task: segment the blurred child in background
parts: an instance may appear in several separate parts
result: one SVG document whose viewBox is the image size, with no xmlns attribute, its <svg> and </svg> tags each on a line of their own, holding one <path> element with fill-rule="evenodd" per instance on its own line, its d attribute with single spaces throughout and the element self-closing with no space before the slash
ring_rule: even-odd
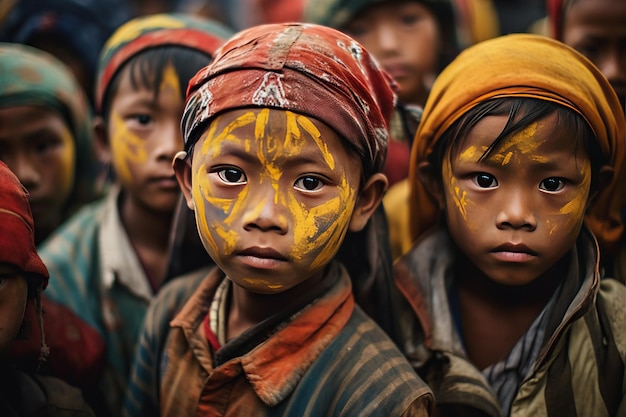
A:
<svg viewBox="0 0 626 417">
<path fill-rule="evenodd" d="M 161 286 L 169 256 L 168 249 L 170 231 L 174 213 L 180 194 L 172 166 L 173 157 L 183 144 L 179 128 L 186 85 L 195 72 L 209 63 L 215 50 L 230 33 L 226 28 L 213 22 L 188 16 L 163 14 L 137 18 L 121 26 L 107 42 L 101 53 L 95 100 L 98 117 L 96 124 L 97 143 L 102 164 L 111 167 L 115 179 L 105 198 L 84 208 L 60 229 L 41 249 L 40 253 L 54 279 L 50 289 L 50 297 L 68 306 L 98 330 L 105 339 L 107 350 L 105 373 L 101 381 L 101 393 L 109 410 L 95 410 L 104 415 L 118 415 L 140 324 L 149 301 Z"/>
</svg>

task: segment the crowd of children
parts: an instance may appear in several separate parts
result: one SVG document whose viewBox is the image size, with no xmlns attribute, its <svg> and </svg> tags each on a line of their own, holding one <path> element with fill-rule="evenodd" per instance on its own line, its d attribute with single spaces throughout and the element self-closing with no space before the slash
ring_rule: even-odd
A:
<svg viewBox="0 0 626 417">
<path fill-rule="evenodd" d="M 626 416 L 626 10 L 624 0 L 542 0 L 523 2 L 457 0 L 137 1 L 14 0 L 0 6 L 0 416 L 529 416 Z"/>
</svg>

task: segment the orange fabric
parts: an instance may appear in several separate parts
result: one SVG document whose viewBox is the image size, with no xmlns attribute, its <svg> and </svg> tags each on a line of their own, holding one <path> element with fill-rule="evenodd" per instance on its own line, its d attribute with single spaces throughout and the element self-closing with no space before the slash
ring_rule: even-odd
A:
<svg viewBox="0 0 626 417">
<path fill-rule="evenodd" d="M 621 106 L 613 89 L 601 72 L 585 57 L 563 43 L 543 36 L 527 34 L 515 34 L 498 37 L 475 45 L 462 52 L 440 75 L 434 84 L 424 110 L 423 116 L 416 135 L 412 151 L 410 172 L 411 192 L 409 205 L 411 216 L 411 240 L 415 241 L 436 224 L 439 210 L 436 200 L 426 189 L 417 176 L 417 167 L 422 161 L 426 161 L 444 132 L 467 111 L 485 100 L 506 97 L 528 97 L 555 102 L 579 113 L 588 123 L 595 135 L 603 154 L 613 167 L 616 174 L 612 182 L 602 190 L 588 211 L 586 222 L 597 238 L 603 250 L 614 250 L 624 230 L 619 210 L 624 206 L 626 189 L 626 174 L 623 168 L 626 132 Z"/>
</svg>

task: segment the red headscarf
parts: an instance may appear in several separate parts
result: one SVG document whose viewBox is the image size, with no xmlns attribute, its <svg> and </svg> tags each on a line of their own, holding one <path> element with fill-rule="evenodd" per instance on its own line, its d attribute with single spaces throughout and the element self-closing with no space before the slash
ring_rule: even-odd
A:
<svg viewBox="0 0 626 417">
<path fill-rule="evenodd" d="M 562 40 L 563 18 L 563 9 L 567 4 L 569 0 L 548 0 L 546 5 L 548 17 L 549 31 L 550 36 L 558 40 Z"/>
<path fill-rule="evenodd" d="M 34 240 L 34 225 L 26 190 L 15 175 L 4 163 L 0 161 L 0 262 L 13 265 L 22 271 L 38 275 L 42 278 L 44 289 L 47 285 L 49 276 L 47 269 L 37 253 Z"/>
<path fill-rule="evenodd" d="M 210 121 L 220 113 L 230 110 L 252 107 L 264 107 L 288 110 L 312 117 L 325 123 L 357 148 L 362 157 L 364 173 L 381 171 L 386 156 L 388 137 L 387 125 L 395 104 L 392 80 L 361 45 L 343 33 L 327 27 L 310 24 L 291 23 L 262 25 L 240 32 L 220 48 L 211 64 L 199 72 L 189 83 L 187 103 L 182 122 L 186 151 L 193 146 Z"/>
</svg>

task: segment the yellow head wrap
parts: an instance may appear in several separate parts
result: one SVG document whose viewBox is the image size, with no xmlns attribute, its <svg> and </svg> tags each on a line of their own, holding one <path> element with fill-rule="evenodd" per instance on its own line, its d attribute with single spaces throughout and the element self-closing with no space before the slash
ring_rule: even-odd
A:
<svg viewBox="0 0 626 417">
<path fill-rule="evenodd" d="M 602 74 L 587 58 L 561 42 L 542 36 L 526 34 L 513 34 L 487 40 L 466 49 L 441 73 L 434 84 L 425 107 L 422 119 L 416 135 L 411 157 L 411 192 L 409 205 L 410 211 L 411 237 L 414 242 L 436 224 L 440 209 L 434 197 L 426 189 L 417 174 L 417 167 L 421 162 L 426 161 L 444 132 L 465 113 L 480 103 L 493 98 L 516 97 L 526 97 L 554 102 L 574 110 L 587 122 L 600 146 L 603 156 L 615 170 L 615 177 L 608 187 L 602 189 L 587 213 L 586 223 L 597 237 L 602 249 L 613 250 L 623 231 L 620 213 L 626 199 L 626 174 L 623 167 L 626 135 L 624 115 L 617 97 L 610 84 Z"/>
</svg>

